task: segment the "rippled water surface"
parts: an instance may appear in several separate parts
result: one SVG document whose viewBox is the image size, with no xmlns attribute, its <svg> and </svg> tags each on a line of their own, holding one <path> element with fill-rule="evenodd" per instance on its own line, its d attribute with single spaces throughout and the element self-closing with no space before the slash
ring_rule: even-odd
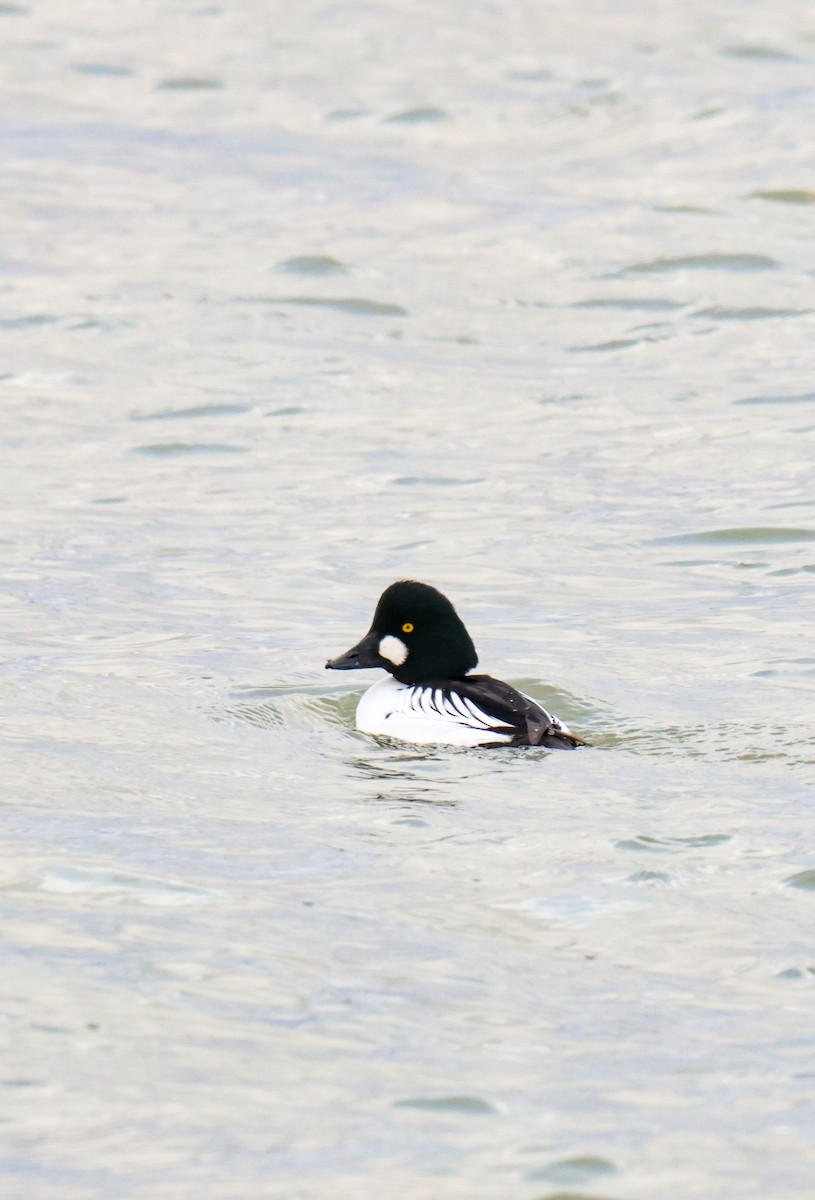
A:
<svg viewBox="0 0 815 1200">
<path fill-rule="evenodd" d="M 810 1200 L 815 1162 L 815 829 L 813 822 L 815 491 L 815 16 L 806 5 L 736 0 L 655 5 L 636 0 L 497 5 L 204 3 L 1 5 L 0 422 L 2 460 L 0 716 L 3 728 L 1 1193 L 10 1200 L 323 1200 L 662 1200 Z M 369 678 L 326 674 L 322 664 L 364 633 L 380 589 L 397 577 L 423 578 L 450 593 L 474 635 L 484 668 L 533 692 L 594 743 L 579 753 L 461 751 L 380 743 L 353 732 L 354 701 Z"/>
</svg>

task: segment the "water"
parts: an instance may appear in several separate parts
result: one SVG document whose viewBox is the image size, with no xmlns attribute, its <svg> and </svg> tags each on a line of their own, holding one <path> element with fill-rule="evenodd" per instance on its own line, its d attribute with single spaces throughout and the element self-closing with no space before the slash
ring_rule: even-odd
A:
<svg viewBox="0 0 815 1200">
<path fill-rule="evenodd" d="M 809 1200 L 812 1190 L 815 843 L 812 822 L 815 544 L 811 133 L 815 26 L 805 10 L 783 2 L 473 6 L 196 4 L 2 6 L 2 486 L 3 959 L 2 1194 L 11 1200 L 417 1198 Z M 326 675 L 322 663 L 362 635 L 382 586 L 405 575 L 433 582 L 453 597 L 489 670 L 532 691 L 595 744 L 576 754 L 473 752 L 379 744 L 352 731 L 361 677 Z"/>
</svg>

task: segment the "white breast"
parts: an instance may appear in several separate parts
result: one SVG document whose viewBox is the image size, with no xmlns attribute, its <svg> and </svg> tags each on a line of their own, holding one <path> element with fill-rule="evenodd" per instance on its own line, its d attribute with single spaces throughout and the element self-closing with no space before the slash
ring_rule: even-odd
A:
<svg viewBox="0 0 815 1200">
<path fill-rule="evenodd" d="M 415 743 L 472 746 L 511 740 L 512 735 L 469 700 L 459 696 L 444 696 L 440 688 L 417 687 L 401 684 L 388 674 L 371 687 L 360 699 L 356 713 L 356 727 L 363 732 L 388 736 Z"/>
</svg>

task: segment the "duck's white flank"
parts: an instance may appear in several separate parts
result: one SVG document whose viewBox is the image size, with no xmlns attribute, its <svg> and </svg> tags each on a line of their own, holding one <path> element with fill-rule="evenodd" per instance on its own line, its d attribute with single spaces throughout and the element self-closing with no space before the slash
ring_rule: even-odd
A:
<svg viewBox="0 0 815 1200">
<path fill-rule="evenodd" d="M 464 697 L 444 696 L 440 688 L 418 685 L 405 685 L 388 675 L 369 688 L 360 699 L 356 713 L 356 725 L 359 730 L 371 734 L 388 736 L 416 743 L 474 746 L 511 740 L 513 734 Z"/>
</svg>

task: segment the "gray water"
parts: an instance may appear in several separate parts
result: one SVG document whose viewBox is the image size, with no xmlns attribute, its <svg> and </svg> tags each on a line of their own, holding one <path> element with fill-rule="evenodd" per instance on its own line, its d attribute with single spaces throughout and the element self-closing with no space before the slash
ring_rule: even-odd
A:
<svg viewBox="0 0 815 1200">
<path fill-rule="evenodd" d="M 815 1167 L 815 827 L 813 821 L 815 490 L 815 16 L 793 2 L 339 4 L 30 2 L 0 5 L 2 573 L 0 709 L 3 730 L 0 1191 L 7 1200 L 441 1200 L 812 1200 Z M 458 604 L 488 670 L 533 692 L 594 744 L 580 753 L 460 751 L 379 743 L 352 730 L 355 699 L 372 676 L 327 675 L 322 664 L 364 633 L 380 589 L 400 576 L 434 582 Z"/>
</svg>

